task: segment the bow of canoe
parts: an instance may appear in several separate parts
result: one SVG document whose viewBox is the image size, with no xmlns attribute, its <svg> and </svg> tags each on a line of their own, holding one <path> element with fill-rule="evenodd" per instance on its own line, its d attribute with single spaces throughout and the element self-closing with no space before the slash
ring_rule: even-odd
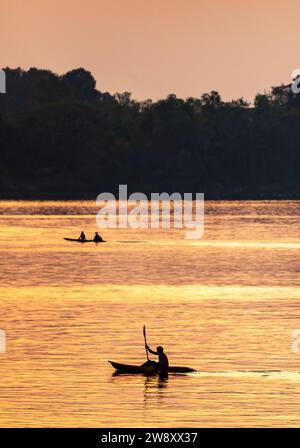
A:
<svg viewBox="0 0 300 448">
<path fill-rule="evenodd" d="M 138 366 L 122 364 L 111 361 L 108 361 L 117 372 L 136 374 L 138 373 L 147 374 L 152 374 L 152 375 L 157 373 L 157 369 L 156 369 L 152 366 Z"/>
</svg>

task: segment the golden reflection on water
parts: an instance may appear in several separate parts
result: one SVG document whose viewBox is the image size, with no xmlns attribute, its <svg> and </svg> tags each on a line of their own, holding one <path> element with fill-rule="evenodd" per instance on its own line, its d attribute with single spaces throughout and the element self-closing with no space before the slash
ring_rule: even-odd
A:
<svg viewBox="0 0 300 448">
<path fill-rule="evenodd" d="M 183 239 L 183 232 L 178 230 L 108 230 L 101 232 L 109 242 L 101 246 L 66 243 L 62 238 L 66 236 L 77 236 L 83 228 L 90 234 L 95 230 L 95 204 L 88 202 L 2 202 L 0 207 L 0 254 L 1 272 L 0 295 L 0 326 L 7 334 L 7 354 L 0 354 L 0 426 L 166 426 L 299 426 L 300 404 L 300 355 L 291 352 L 292 330 L 300 327 L 299 250 L 300 246 L 299 215 L 299 202 L 213 202 L 206 205 L 206 232 L 203 240 L 191 242 Z M 163 344 L 172 364 L 193 366 L 199 372 L 187 375 L 170 375 L 166 382 L 154 377 L 122 375 L 115 377 L 107 360 L 139 364 L 145 360 L 142 325 L 147 324 L 149 343 L 154 346 Z"/>
</svg>

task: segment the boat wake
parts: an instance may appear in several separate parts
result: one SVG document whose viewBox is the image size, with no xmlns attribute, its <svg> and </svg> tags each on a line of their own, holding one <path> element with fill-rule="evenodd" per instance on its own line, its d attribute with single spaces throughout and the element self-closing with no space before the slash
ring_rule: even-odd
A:
<svg viewBox="0 0 300 448">
<path fill-rule="evenodd" d="M 208 371 L 195 371 L 192 375 L 200 376 L 237 377 L 243 378 L 252 377 L 266 377 L 274 379 L 300 380 L 300 371 L 293 371 L 275 370 L 271 370 L 265 369 L 267 370 L 248 370 L 226 371 L 214 371 L 216 372 Z"/>
</svg>

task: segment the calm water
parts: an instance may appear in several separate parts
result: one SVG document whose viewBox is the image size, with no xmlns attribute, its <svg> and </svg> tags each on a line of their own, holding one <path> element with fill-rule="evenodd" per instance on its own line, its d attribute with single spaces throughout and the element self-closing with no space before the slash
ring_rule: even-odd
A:
<svg viewBox="0 0 300 448">
<path fill-rule="evenodd" d="M 206 202 L 205 235 L 201 241 L 186 241 L 182 230 L 108 230 L 101 232 L 108 242 L 102 245 L 69 243 L 63 240 L 64 236 L 77 237 L 83 228 L 90 235 L 95 229 L 95 204 L 91 202 L 0 202 L 0 327 L 7 333 L 7 354 L 0 354 L 0 426 L 87 426 L 91 427 L 120 426 L 300 426 L 300 354 L 291 352 L 292 331 L 300 327 L 300 224 L 300 201 L 250 202 Z M 139 364 L 145 360 L 142 330 L 143 323 L 147 325 L 150 346 L 164 345 L 171 363 L 195 367 L 199 372 L 187 375 L 170 375 L 167 381 L 139 376 L 112 376 L 112 369 L 106 360 Z"/>
</svg>

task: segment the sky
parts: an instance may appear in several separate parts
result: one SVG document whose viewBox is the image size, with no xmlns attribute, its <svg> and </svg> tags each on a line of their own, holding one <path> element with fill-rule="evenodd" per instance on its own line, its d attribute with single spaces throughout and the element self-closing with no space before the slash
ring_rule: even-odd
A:
<svg viewBox="0 0 300 448">
<path fill-rule="evenodd" d="M 60 74 L 77 67 L 83 67 L 91 72 L 97 81 L 97 89 L 111 93 L 129 91 L 138 100 L 149 98 L 156 100 L 172 93 L 184 98 L 191 96 L 199 97 L 204 93 L 213 90 L 219 91 L 224 101 L 243 97 L 251 102 L 257 92 L 263 93 L 272 86 L 290 82 L 292 70 L 300 68 L 298 45 L 300 38 L 300 2 L 293 0 L 280 1 L 261 0 L 151 0 L 0 0 L 0 40 L 1 44 L 0 67 L 45 68 Z"/>
</svg>

